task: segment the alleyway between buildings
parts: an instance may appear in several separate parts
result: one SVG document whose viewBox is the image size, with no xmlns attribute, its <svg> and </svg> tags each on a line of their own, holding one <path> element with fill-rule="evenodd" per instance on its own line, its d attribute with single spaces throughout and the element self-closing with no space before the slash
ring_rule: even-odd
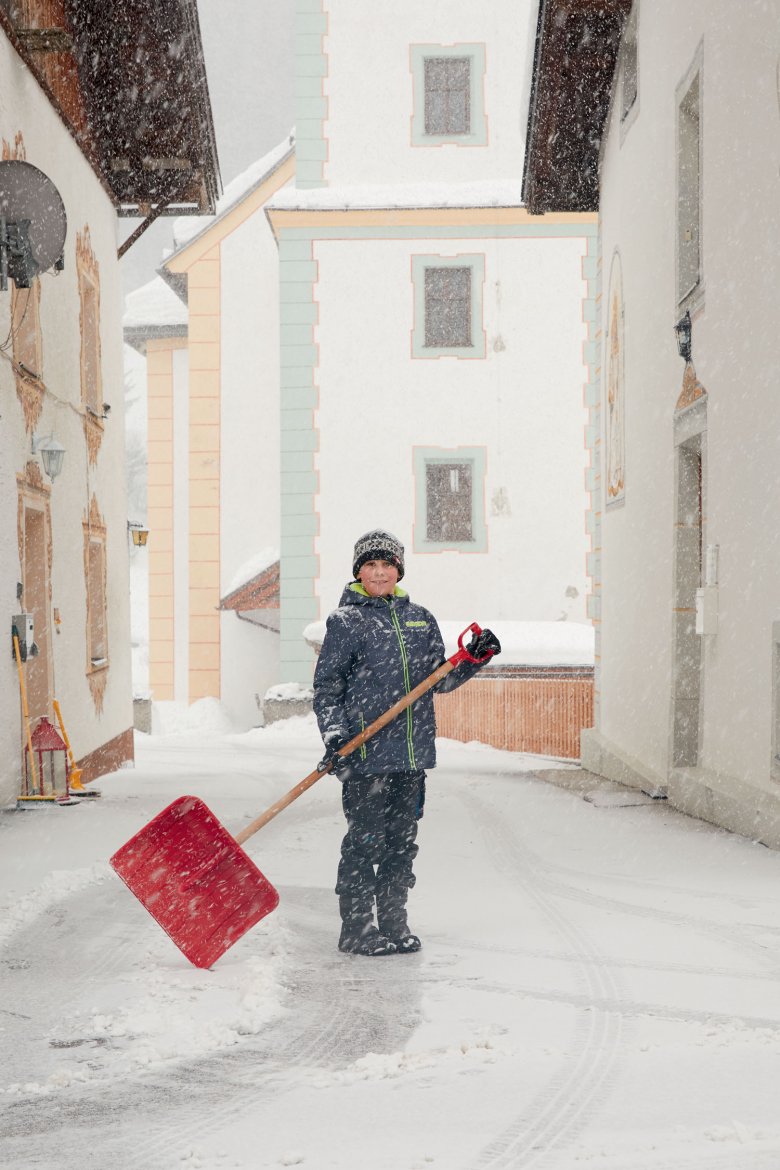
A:
<svg viewBox="0 0 780 1170">
<path fill-rule="evenodd" d="M 294 719 L 240 736 L 200 727 L 170 735 L 137 737 L 137 766 L 100 781 L 102 797 L 71 807 L 8 812 L 0 816 L 0 976 L 0 1164 L 7 1170 L 255 1170 L 294 1165 L 316 1170 L 778 1170 L 780 1154 L 777 1088 L 780 1065 L 780 854 L 678 814 L 662 803 L 543 759 L 440 740 L 440 766 L 430 777 L 410 920 L 425 944 L 420 955 L 375 959 L 339 955 L 334 875 L 342 829 L 338 782 L 328 776 L 249 842 L 246 849 L 281 893 L 281 905 L 207 972 L 192 968 L 108 867 L 108 857 L 166 804 L 185 792 L 201 796 L 227 827 L 236 832 L 312 768 L 320 748 L 313 719 Z"/>
</svg>

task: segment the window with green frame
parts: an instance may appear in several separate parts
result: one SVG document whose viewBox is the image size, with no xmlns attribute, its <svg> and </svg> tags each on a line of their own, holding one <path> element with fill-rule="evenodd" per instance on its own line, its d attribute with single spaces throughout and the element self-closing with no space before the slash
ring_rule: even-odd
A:
<svg viewBox="0 0 780 1170">
<path fill-rule="evenodd" d="M 442 551 L 446 549 L 479 552 L 487 550 L 487 533 L 484 512 L 484 480 L 486 460 L 484 448 L 450 448 L 414 448 L 415 487 L 415 551 Z"/>
<path fill-rule="evenodd" d="M 485 358 L 485 333 L 482 327 L 482 298 L 484 279 L 484 255 L 462 255 L 454 257 L 444 257 L 433 255 L 412 256 L 412 276 L 414 288 L 414 324 L 412 340 L 412 356 L 417 358 L 451 356 L 473 358 Z"/>
<path fill-rule="evenodd" d="M 451 45 L 419 44 L 410 46 L 410 65 L 413 83 L 413 107 L 411 136 L 412 146 L 438 146 L 450 143 L 457 146 L 486 146 L 488 142 L 486 113 L 484 107 L 485 45 L 481 43 Z"/>
</svg>

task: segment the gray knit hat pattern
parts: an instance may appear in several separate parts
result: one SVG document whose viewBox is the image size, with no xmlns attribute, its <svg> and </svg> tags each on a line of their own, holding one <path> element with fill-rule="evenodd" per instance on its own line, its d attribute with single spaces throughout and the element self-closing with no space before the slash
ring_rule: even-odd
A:
<svg viewBox="0 0 780 1170">
<path fill-rule="evenodd" d="M 398 538 L 384 530 L 372 530 L 359 537 L 355 544 L 353 556 L 353 575 L 357 580 L 361 567 L 367 562 L 373 560 L 384 560 L 392 564 L 397 569 L 399 581 L 404 575 L 404 547 Z"/>
</svg>

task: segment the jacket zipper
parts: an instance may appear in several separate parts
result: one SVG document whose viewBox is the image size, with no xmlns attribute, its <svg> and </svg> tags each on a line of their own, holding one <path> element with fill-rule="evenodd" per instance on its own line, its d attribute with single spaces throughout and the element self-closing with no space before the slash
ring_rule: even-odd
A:
<svg viewBox="0 0 780 1170">
<path fill-rule="evenodd" d="M 407 655 L 399 622 L 390 602 L 388 602 L 391 618 L 399 644 L 402 660 L 405 690 L 408 695 L 411 690 Z M 413 739 L 413 725 L 412 706 L 406 708 L 407 738 L 407 748 L 410 766 L 413 770 L 416 766 L 415 762 Z"/>
</svg>

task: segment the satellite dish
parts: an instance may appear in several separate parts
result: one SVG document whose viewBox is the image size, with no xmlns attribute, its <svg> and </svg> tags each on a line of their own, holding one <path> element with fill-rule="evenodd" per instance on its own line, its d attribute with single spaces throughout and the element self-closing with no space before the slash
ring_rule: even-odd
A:
<svg viewBox="0 0 780 1170">
<path fill-rule="evenodd" d="M 0 161 L 0 289 L 7 289 L 7 277 L 11 276 L 18 288 L 27 288 L 35 276 L 55 266 L 62 267 L 63 252 L 67 229 L 67 220 L 63 201 L 53 182 L 41 171 L 27 162 L 19 160 Z"/>
</svg>

